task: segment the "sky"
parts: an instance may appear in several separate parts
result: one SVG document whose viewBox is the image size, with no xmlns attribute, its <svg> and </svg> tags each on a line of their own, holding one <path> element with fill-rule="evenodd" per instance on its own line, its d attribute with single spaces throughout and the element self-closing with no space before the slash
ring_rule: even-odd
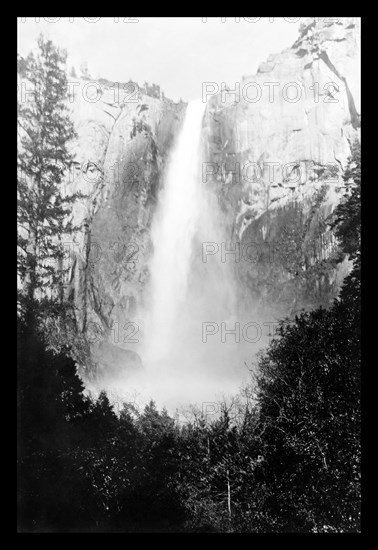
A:
<svg viewBox="0 0 378 550">
<path fill-rule="evenodd" d="M 278 53 L 293 44 L 297 37 L 300 18 L 200 18 L 63 18 L 18 18 L 18 53 L 24 56 L 34 49 L 38 35 L 42 33 L 68 52 L 68 67 L 75 66 L 77 74 L 82 62 L 87 62 L 90 74 L 94 78 L 102 77 L 115 82 L 124 82 L 130 79 L 142 85 L 145 81 L 160 85 L 166 96 L 176 101 L 180 99 L 187 101 L 201 97 L 202 82 L 227 83 L 232 89 L 242 76 L 256 73 L 259 64 L 267 59 L 269 54 Z"/>
</svg>

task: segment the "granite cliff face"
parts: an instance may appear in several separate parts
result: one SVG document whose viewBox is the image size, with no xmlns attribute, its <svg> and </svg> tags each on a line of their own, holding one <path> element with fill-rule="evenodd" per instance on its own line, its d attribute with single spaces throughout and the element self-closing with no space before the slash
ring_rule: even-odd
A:
<svg viewBox="0 0 378 550">
<path fill-rule="evenodd" d="M 67 183 L 67 193 L 81 193 L 82 197 L 75 204 L 71 221 L 79 230 L 66 240 L 70 269 L 67 285 L 67 295 L 74 305 L 78 336 L 90 352 L 92 370 L 112 376 L 112 367 L 122 364 L 131 369 L 141 366 L 137 350 L 140 337 L 138 316 L 143 308 L 143 289 L 148 277 L 146 263 L 151 251 L 149 229 L 169 150 L 185 111 L 185 103 L 176 104 L 162 97 L 152 97 L 132 83 L 115 85 L 105 81 L 96 82 L 70 78 L 70 89 L 72 93 L 69 104 L 78 135 L 77 143 L 73 144 L 76 160 Z"/>
<path fill-rule="evenodd" d="M 302 308 L 326 305 L 335 296 L 348 267 L 348 262 L 333 270 L 332 257 L 336 244 L 327 224 L 331 219 L 334 208 L 342 195 L 343 183 L 342 177 L 353 142 L 359 137 L 360 117 L 360 23 L 359 18 L 341 18 L 336 22 L 325 19 L 318 22 L 310 19 L 302 25 L 299 38 L 292 47 L 279 54 L 269 56 L 268 60 L 260 65 L 257 74 L 244 77 L 238 86 L 210 98 L 205 125 L 207 149 L 204 160 L 204 180 L 216 190 L 229 228 L 230 242 L 238 243 L 244 256 L 236 265 L 242 297 L 284 316 Z"/>
<path fill-rule="evenodd" d="M 241 300 L 272 311 L 277 315 L 288 315 L 299 309 L 329 304 L 349 266 L 346 262 L 336 268 L 332 261 L 336 244 L 327 224 L 342 193 L 342 176 L 353 141 L 359 136 L 359 42 L 360 24 L 358 18 L 344 18 L 332 23 L 307 21 L 294 45 L 261 64 L 256 75 L 243 77 L 237 95 L 225 92 L 209 98 L 203 125 L 204 148 L 203 180 L 217 196 L 229 239 L 227 246 L 241 246 L 242 256 L 235 266 Z M 146 287 L 149 277 L 148 264 L 151 254 L 150 227 L 170 150 L 183 118 L 186 106 L 141 91 L 138 101 L 121 85 L 117 92 L 109 82 L 98 81 L 101 97 L 93 102 L 97 90 L 86 81 L 72 78 L 74 92 L 70 106 L 79 137 L 75 147 L 77 162 L 72 169 L 66 192 L 82 192 L 85 196 L 74 206 L 73 221 L 80 228 L 69 245 L 71 260 L 67 293 L 76 308 L 77 331 L 89 345 L 93 368 L 109 376 L 120 365 L 138 369 L 141 365 L 138 350 Z"/>
</svg>

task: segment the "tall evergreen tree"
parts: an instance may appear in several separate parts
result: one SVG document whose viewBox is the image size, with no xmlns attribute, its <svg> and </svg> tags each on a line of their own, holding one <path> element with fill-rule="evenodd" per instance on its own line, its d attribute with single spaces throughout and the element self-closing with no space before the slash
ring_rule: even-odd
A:
<svg viewBox="0 0 378 550">
<path fill-rule="evenodd" d="M 67 91 L 67 80 L 65 68 L 66 52 L 55 47 L 52 42 L 40 36 L 38 40 L 38 50 L 35 56 L 32 52 L 24 59 L 19 59 L 18 68 L 22 82 L 22 93 L 18 105 L 18 273 L 20 287 L 18 309 L 23 318 L 27 316 L 34 319 L 43 304 L 52 305 L 62 301 L 63 293 L 63 249 L 61 238 L 64 233 L 73 230 L 66 219 L 70 204 L 77 196 L 64 197 L 63 185 L 66 174 L 73 158 L 67 147 L 69 142 L 76 136 L 73 124 L 69 117 L 65 102 Z"/>
<path fill-rule="evenodd" d="M 353 260 L 359 257 L 361 244 L 361 150 L 360 143 L 356 141 L 352 148 L 352 153 L 350 157 L 343 177 L 345 184 L 345 193 L 343 199 L 338 205 L 334 212 L 335 218 L 332 227 L 335 231 L 336 235 L 340 241 L 341 247 L 344 253 L 348 255 Z"/>
</svg>

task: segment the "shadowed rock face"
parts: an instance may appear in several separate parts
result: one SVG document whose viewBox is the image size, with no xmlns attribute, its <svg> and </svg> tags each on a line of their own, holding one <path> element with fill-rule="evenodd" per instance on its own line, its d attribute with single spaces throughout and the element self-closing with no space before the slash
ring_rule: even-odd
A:
<svg viewBox="0 0 378 550">
<path fill-rule="evenodd" d="M 107 379 L 113 383 L 118 377 L 121 378 L 126 374 L 130 376 L 139 372 L 142 367 L 142 363 L 138 354 L 131 350 L 122 348 L 104 340 L 102 340 L 99 344 L 94 344 L 91 351 L 94 362 L 98 366 L 94 373 L 94 375 L 101 378 L 102 380 Z"/>
<path fill-rule="evenodd" d="M 247 309 L 251 303 L 278 316 L 291 314 L 299 309 L 327 305 L 335 295 L 348 268 L 347 261 L 336 269 L 333 259 L 336 244 L 327 224 L 343 190 L 342 174 L 354 140 L 359 135 L 360 25 L 358 18 L 342 18 L 332 23 L 307 21 L 294 45 L 262 63 L 256 75 L 242 77 L 239 96 L 218 93 L 209 100 L 203 124 L 204 148 L 204 183 L 214 190 L 223 213 L 219 222 L 226 225 L 230 243 L 238 243 L 247 254 L 234 264 L 239 285 L 239 297 Z M 96 101 L 87 100 L 94 92 L 85 80 L 69 79 L 76 85 L 70 106 L 79 137 L 75 147 L 77 164 L 73 166 L 67 193 L 80 192 L 86 195 L 74 206 L 73 221 L 81 230 L 69 239 L 71 252 L 70 275 L 67 292 L 76 307 L 77 329 L 89 343 L 93 365 L 99 372 L 141 369 L 138 353 L 142 331 L 151 252 L 150 227 L 171 146 L 182 122 L 186 106 L 141 93 L 139 101 L 121 84 L 117 91 L 111 83 L 100 81 L 101 97 Z"/>
</svg>

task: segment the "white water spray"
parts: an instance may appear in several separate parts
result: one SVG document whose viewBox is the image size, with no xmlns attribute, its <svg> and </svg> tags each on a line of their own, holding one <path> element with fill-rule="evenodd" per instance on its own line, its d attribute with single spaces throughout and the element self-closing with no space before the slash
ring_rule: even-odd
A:
<svg viewBox="0 0 378 550">
<path fill-rule="evenodd" d="M 143 395 L 154 399 L 170 408 L 183 404 L 211 401 L 221 394 L 237 391 L 246 372 L 244 361 L 240 354 L 244 343 L 237 343 L 231 333 L 226 342 L 221 333 L 221 326 L 233 327 L 238 320 L 236 292 L 232 261 L 224 262 L 219 255 L 203 259 L 203 243 L 215 243 L 220 246 L 225 239 L 225 216 L 220 210 L 216 196 L 202 180 L 202 162 L 203 158 L 202 125 L 206 105 L 200 99 L 189 103 L 181 131 L 171 153 L 165 183 L 160 193 L 151 232 L 154 252 L 149 265 L 151 277 L 147 301 L 143 349 L 141 355 L 145 370 L 138 383 Z M 220 329 L 215 335 L 204 340 L 203 325 L 210 322 Z"/>
<path fill-rule="evenodd" d="M 172 339 L 176 334 L 175 325 L 178 320 L 180 309 L 185 306 L 194 236 L 198 228 L 199 215 L 205 201 L 200 170 L 200 157 L 202 120 L 206 105 L 199 99 L 188 104 L 184 123 L 176 145 L 172 153 L 164 189 L 160 197 L 159 207 L 152 228 L 152 237 L 154 252 L 150 268 L 151 274 L 151 314 L 147 325 L 148 351 L 147 360 L 155 363 L 168 355 L 172 346 Z"/>
</svg>

